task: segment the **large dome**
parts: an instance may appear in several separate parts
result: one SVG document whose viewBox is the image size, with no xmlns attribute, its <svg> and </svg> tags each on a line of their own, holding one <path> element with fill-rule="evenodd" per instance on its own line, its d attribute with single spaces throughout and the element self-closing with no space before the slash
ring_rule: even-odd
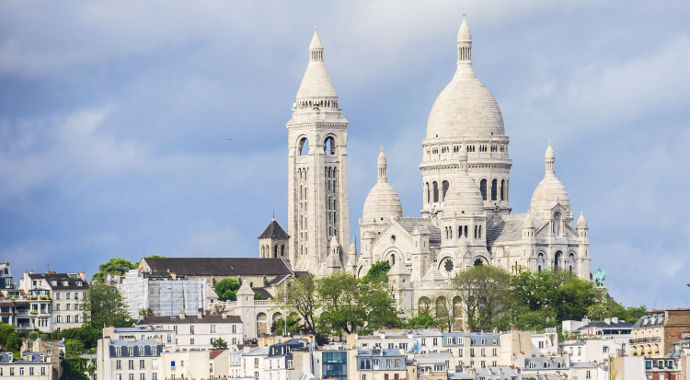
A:
<svg viewBox="0 0 690 380">
<path fill-rule="evenodd" d="M 401 203 L 398 195 L 394 188 L 387 182 L 387 160 L 383 151 L 382 147 L 377 161 L 378 171 L 378 181 L 370 191 L 364 203 L 362 215 L 363 220 L 368 222 L 376 220 L 377 221 L 397 217 L 402 217 L 403 212 Z"/>
<path fill-rule="evenodd" d="M 467 24 L 464 19 L 458 34 L 458 56 L 457 69 L 454 76 L 438 96 L 432 107 L 427 120 L 426 138 L 448 138 L 461 140 L 465 137 L 489 138 L 491 136 L 501 136 L 505 134 L 503 121 L 501 112 L 495 99 L 491 93 L 479 80 L 473 71 L 471 57 L 471 35 Z"/>
</svg>

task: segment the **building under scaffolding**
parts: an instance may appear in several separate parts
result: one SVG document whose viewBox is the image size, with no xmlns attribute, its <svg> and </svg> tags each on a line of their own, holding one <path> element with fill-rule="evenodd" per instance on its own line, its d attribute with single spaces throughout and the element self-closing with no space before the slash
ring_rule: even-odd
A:
<svg viewBox="0 0 690 380">
<path fill-rule="evenodd" d="M 139 317 L 140 310 L 150 308 L 155 316 L 169 316 L 181 314 L 196 314 L 201 310 L 205 310 L 207 305 L 207 287 L 206 280 L 202 278 L 192 279 L 183 279 L 148 277 L 135 270 L 129 270 L 119 284 L 118 288 L 124 299 L 129 314 L 134 318 Z"/>
</svg>

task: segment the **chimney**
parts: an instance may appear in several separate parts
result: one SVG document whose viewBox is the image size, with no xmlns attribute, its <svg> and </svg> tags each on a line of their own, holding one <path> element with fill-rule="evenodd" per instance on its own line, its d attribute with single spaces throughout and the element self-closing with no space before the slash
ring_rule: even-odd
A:
<svg viewBox="0 0 690 380">
<path fill-rule="evenodd" d="M 81 281 L 86 281 L 86 275 L 84 270 L 83 270 L 79 272 L 79 277 L 83 280 Z"/>
<path fill-rule="evenodd" d="M 605 318 L 604 321 L 607 325 L 610 325 L 611 323 L 611 318 Z"/>
<path fill-rule="evenodd" d="M 185 319 L 186 316 L 184 312 L 181 312 L 179 315 L 179 319 Z"/>
<path fill-rule="evenodd" d="M 611 321 L 613 324 L 617 324 L 618 323 L 618 319 L 617 317 L 613 317 L 612 316 Z"/>
</svg>

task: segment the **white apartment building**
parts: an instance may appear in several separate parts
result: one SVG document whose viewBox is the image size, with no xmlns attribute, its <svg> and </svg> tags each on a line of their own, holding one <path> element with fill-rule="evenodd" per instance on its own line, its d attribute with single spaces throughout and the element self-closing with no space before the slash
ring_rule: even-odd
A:
<svg viewBox="0 0 690 380">
<path fill-rule="evenodd" d="M 57 273 L 53 272 L 39 273 L 29 271 L 24 273 L 19 283 L 19 288 L 28 294 L 31 299 L 36 298 L 40 301 L 45 297 L 49 306 L 48 314 L 51 320 L 46 329 L 39 327 L 42 331 L 50 332 L 59 329 L 65 329 L 81 327 L 84 321 L 83 314 L 83 305 L 89 286 L 84 272 L 76 273 Z"/>
<path fill-rule="evenodd" d="M 14 380 L 52 380 L 52 362 L 42 353 L 26 352 L 19 358 L 14 358 L 14 354 L 10 352 L 0 352 L 0 378 L 10 378 Z"/>
<path fill-rule="evenodd" d="M 99 340 L 97 350 L 97 370 L 96 375 L 98 379 L 121 380 L 164 380 L 161 356 L 162 346 L 160 342 L 155 340 L 113 340 L 107 337 Z"/>
<path fill-rule="evenodd" d="M 237 316 L 214 314 L 205 315 L 201 314 L 195 315 L 187 315 L 181 314 L 177 316 L 162 316 L 146 317 L 137 324 L 140 326 L 150 326 L 157 329 L 164 330 L 173 331 L 173 335 L 168 335 L 163 343 L 167 346 L 171 345 L 181 350 L 207 350 L 212 348 L 213 343 L 216 339 L 221 338 L 229 345 L 227 346 L 243 343 L 243 326 L 241 318 Z"/>
</svg>

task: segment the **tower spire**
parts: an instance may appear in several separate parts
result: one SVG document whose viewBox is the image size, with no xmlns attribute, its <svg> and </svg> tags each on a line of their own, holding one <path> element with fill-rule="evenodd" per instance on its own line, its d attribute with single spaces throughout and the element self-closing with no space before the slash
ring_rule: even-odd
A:
<svg viewBox="0 0 690 380">
<path fill-rule="evenodd" d="M 321 108 L 326 107 L 337 108 L 337 100 L 338 96 L 324 61 L 324 46 L 319 35 L 316 26 L 309 47 L 309 61 L 296 96 L 297 104 L 297 109 L 305 109 L 309 110 L 316 107 Z"/>
<path fill-rule="evenodd" d="M 555 175 L 555 154 L 553 149 L 551 145 L 551 140 L 548 140 L 548 145 L 545 154 L 545 175 Z"/>
<path fill-rule="evenodd" d="M 380 154 L 379 154 L 377 162 L 378 170 L 378 182 L 388 182 L 387 179 L 387 160 L 383 150 L 383 146 L 381 146 Z"/>
<path fill-rule="evenodd" d="M 471 63 L 471 50 L 472 40 L 471 33 L 469 27 L 467 23 L 465 14 L 463 14 L 463 21 L 459 29 L 457 37 L 458 63 Z"/>
</svg>

